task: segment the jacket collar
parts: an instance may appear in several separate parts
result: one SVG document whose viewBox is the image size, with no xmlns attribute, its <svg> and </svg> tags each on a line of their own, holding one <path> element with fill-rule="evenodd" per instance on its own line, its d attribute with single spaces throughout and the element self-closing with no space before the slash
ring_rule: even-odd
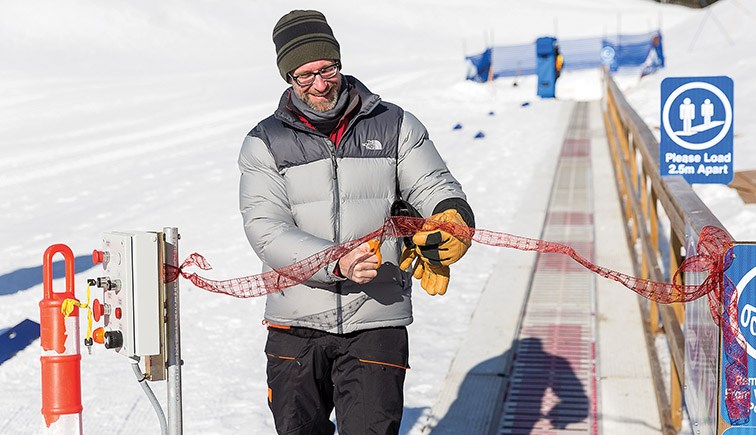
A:
<svg viewBox="0 0 756 435">
<path fill-rule="evenodd" d="M 368 88 L 353 76 L 343 75 L 343 78 L 346 82 L 348 86 L 356 91 L 360 98 L 360 107 L 352 120 L 353 121 L 371 112 L 381 101 L 380 96 L 371 92 Z M 283 93 L 280 99 L 278 107 L 274 114 L 274 117 L 287 124 L 300 129 L 305 129 L 307 132 L 313 130 L 305 124 L 290 108 L 293 89 L 289 86 Z"/>
</svg>

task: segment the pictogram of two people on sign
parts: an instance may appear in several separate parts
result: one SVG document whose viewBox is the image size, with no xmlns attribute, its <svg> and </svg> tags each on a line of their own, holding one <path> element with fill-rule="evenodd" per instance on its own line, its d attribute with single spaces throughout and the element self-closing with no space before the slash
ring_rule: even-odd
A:
<svg viewBox="0 0 756 435">
<path fill-rule="evenodd" d="M 679 110 L 679 119 L 683 121 L 683 129 L 682 133 L 686 135 L 692 135 L 698 131 L 694 131 L 693 121 L 696 117 L 696 105 L 692 103 L 690 98 L 686 97 L 680 105 Z M 712 118 L 714 115 L 714 106 L 708 98 L 701 104 L 700 113 L 704 120 L 703 124 L 700 125 L 698 130 L 700 131 L 700 127 L 706 128 L 712 125 Z"/>
</svg>

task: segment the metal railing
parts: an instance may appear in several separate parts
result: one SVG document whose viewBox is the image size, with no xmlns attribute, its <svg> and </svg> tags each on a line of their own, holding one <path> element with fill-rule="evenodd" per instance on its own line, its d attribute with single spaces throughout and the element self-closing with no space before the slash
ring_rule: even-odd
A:
<svg viewBox="0 0 756 435">
<path fill-rule="evenodd" d="M 725 228 L 681 176 L 660 176 L 659 143 L 646 124 L 628 103 L 609 73 L 604 69 L 604 92 L 602 108 L 607 136 L 612 158 L 618 191 L 625 219 L 627 240 L 633 259 L 636 273 L 643 278 L 668 283 L 683 260 L 683 247 L 688 251 L 694 249 L 701 229 L 708 225 Z M 685 392 L 686 402 L 690 394 L 698 394 L 706 397 L 690 399 L 718 402 L 716 384 L 702 393 L 686 386 L 702 382 L 685 378 L 686 354 L 686 341 L 697 340 L 696 336 L 685 337 L 686 307 L 683 303 L 664 305 L 639 297 L 662 428 L 663 434 L 676 434 L 681 428 L 683 416 L 682 401 Z M 671 368 L 662 370 L 655 342 L 660 335 L 666 338 Z M 716 415 L 693 416 L 689 407 L 691 420 L 708 422 L 720 434 L 722 429 Z M 702 355 L 708 355 L 715 369 L 719 368 L 719 339 L 714 339 L 715 349 L 703 349 Z M 694 308 L 699 311 L 697 304 L 707 304 L 705 297 L 687 304 L 689 309 Z M 667 371 L 670 377 L 668 388 L 661 375 Z M 694 376 L 701 376 L 698 370 Z"/>
</svg>

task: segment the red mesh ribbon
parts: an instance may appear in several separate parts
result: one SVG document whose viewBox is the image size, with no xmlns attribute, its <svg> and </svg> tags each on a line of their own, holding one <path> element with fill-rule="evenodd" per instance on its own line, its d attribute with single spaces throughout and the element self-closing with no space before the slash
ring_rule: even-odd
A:
<svg viewBox="0 0 756 435">
<path fill-rule="evenodd" d="M 709 226 L 703 228 L 699 236 L 696 254 L 685 259 L 676 273 L 671 284 L 642 279 L 596 265 L 581 256 L 571 247 L 563 244 L 481 229 L 475 229 L 448 222 L 439 222 L 428 219 L 405 217 L 389 217 L 380 228 L 360 238 L 328 248 L 294 264 L 256 275 L 225 280 L 211 280 L 183 270 L 194 265 L 203 270 L 212 269 L 206 259 L 197 253 L 191 254 L 179 268 L 165 264 L 166 281 L 171 282 L 181 275 L 198 287 L 211 292 L 221 293 L 243 298 L 265 295 L 305 282 L 326 265 L 331 264 L 356 247 L 369 240 L 391 238 L 410 237 L 420 230 L 440 229 L 456 236 L 466 238 L 485 245 L 546 253 L 559 253 L 568 255 L 579 264 L 605 278 L 616 281 L 647 299 L 664 304 L 693 301 L 707 294 L 712 317 L 723 330 L 725 351 L 726 403 L 730 419 L 735 424 L 742 424 L 748 421 L 750 398 L 745 342 L 738 326 L 737 300 L 735 286 L 724 273 L 732 261 L 730 250 L 734 242 L 724 230 Z M 706 279 L 699 285 L 689 285 L 677 284 L 679 275 L 686 272 L 707 273 Z"/>
</svg>

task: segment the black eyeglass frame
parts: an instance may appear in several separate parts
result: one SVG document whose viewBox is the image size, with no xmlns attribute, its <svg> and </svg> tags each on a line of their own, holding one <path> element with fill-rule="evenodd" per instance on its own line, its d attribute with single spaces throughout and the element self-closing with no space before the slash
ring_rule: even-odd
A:
<svg viewBox="0 0 756 435">
<path fill-rule="evenodd" d="M 331 79 L 337 75 L 341 69 L 341 65 L 340 61 L 336 61 L 336 62 L 332 64 L 319 69 L 315 71 L 306 72 L 297 76 L 293 75 L 292 73 L 288 73 L 288 76 L 295 81 L 298 85 L 302 87 L 306 87 L 312 85 L 315 81 L 316 77 L 319 75 L 323 80 L 327 80 Z M 300 82 L 300 77 L 308 75 L 312 75 L 312 80 L 304 83 Z M 332 73 L 326 73 L 325 70 L 332 69 L 330 68 L 335 68 Z"/>
</svg>

